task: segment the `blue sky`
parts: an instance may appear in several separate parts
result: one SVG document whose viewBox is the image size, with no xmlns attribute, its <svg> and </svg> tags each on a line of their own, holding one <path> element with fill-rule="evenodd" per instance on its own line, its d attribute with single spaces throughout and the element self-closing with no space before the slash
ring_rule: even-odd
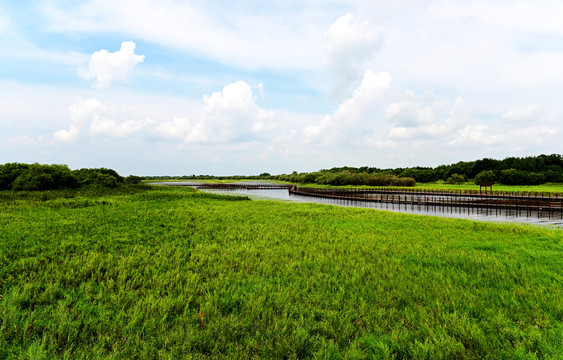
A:
<svg viewBox="0 0 563 360">
<path fill-rule="evenodd" d="M 0 1 L 0 163 L 15 162 L 66 163 L 72 168 L 109 166 L 124 175 L 250 174 L 310 171 L 337 166 L 371 166 L 380 167 L 431 166 L 481 158 L 561 153 L 563 61 L 563 1 L 412 0 L 246 1 L 233 2 L 164 0 Z"/>
</svg>

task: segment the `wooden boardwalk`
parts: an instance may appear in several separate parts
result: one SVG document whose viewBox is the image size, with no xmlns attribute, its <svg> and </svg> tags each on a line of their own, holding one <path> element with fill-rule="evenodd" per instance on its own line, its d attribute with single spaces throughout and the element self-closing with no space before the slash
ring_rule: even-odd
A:
<svg viewBox="0 0 563 360">
<path fill-rule="evenodd" d="M 250 182 L 246 183 L 216 183 L 194 182 L 155 182 L 151 184 L 174 186 L 187 186 L 202 189 L 216 189 L 233 190 L 237 189 L 260 190 L 288 190 L 290 194 L 331 199 L 413 205 L 421 207 L 445 207 L 476 208 L 522 212 L 536 212 L 540 213 L 547 212 L 554 216 L 563 218 L 563 193 L 482 191 L 476 190 L 440 190 L 378 187 L 374 188 L 331 188 L 299 187 L 295 185 Z"/>
<path fill-rule="evenodd" d="M 257 183 L 216 183 L 194 182 L 183 182 L 180 181 L 176 182 L 151 182 L 150 184 L 156 185 L 179 186 L 185 186 L 194 187 L 200 189 L 244 189 L 257 190 L 280 189 L 288 189 L 293 185 L 279 184 Z"/>
<path fill-rule="evenodd" d="M 333 189 L 300 187 L 294 186 L 289 188 L 290 193 L 297 195 L 346 200 L 415 205 L 423 207 L 453 207 L 497 209 L 521 212 L 548 212 L 563 218 L 563 194 L 534 193 L 526 194 L 508 193 L 504 194 L 496 193 L 480 193 L 473 191 L 464 192 L 428 191 L 385 189 Z"/>
</svg>

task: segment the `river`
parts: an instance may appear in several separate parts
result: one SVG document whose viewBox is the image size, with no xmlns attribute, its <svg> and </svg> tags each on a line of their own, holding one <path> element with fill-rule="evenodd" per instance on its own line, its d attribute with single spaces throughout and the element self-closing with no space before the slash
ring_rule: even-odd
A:
<svg viewBox="0 0 563 360">
<path fill-rule="evenodd" d="M 313 203 L 351 207 L 366 208 L 413 214 L 467 219 L 481 221 L 512 222 L 551 226 L 563 227 L 563 214 L 543 212 L 545 213 L 519 211 L 509 211 L 494 209 L 469 208 L 445 206 L 431 206 L 404 204 L 398 204 L 360 201 L 313 197 L 290 194 L 286 189 L 269 189 L 263 190 L 235 189 L 201 189 L 201 191 L 221 194 L 247 196 L 257 200 L 261 199 L 307 203 Z"/>
</svg>

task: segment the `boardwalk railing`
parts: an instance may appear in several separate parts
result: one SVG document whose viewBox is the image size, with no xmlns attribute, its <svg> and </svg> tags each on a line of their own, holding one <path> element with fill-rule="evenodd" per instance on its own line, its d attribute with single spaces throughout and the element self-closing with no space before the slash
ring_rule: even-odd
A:
<svg viewBox="0 0 563 360">
<path fill-rule="evenodd" d="M 535 193 L 497 192 L 459 191 L 421 189 L 373 188 L 342 188 L 338 189 L 301 187 L 294 186 L 289 188 L 289 192 L 297 195 L 349 200 L 416 205 L 421 206 L 444 206 L 474 208 L 485 208 L 506 210 L 548 212 L 563 218 L 563 193 Z"/>
<path fill-rule="evenodd" d="M 521 199 L 523 198 L 528 199 L 532 198 L 541 199 L 546 199 L 563 200 L 563 192 L 542 192 L 524 191 L 520 192 L 514 191 L 491 191 L 469 190 L 445 189 L 434 189 L 383 187 L 361 188 L 326 188 L 304 187 L 298 187 L 300 190 L 308 192 L 319 192 L 321 193 L 332 192 L 340 194 L 345 193 L 367 193 L 406 194 L 444 196 L 479 197 L 499 198 L 504 199 L 508 198 Z"/>
<path fill-rule="evenodd" d="M 331 188 L 299 187 L 294 185 L 248 182 L 249 183 L 215 183 L 193 182 L 150 182 L 155 185 L 188 186 L 203 189 L 248 189 L 252 190 L 281 189 L 287 189 L 290 194 L 334 199 L 414 205 L 421 206 L 458 207 L 492 209 L 520 212 L 536 212 L 540 213 L 547 212 L 551 218 L 551 215 L 563 218 L 563 193 L 535 192 L 480 191 L 476 190 L 456 190 L 448 189 L 438 190 L 434 189 L 377 187 L 371 188 Z"/>
<path fill-rule="evenodd" d="M 248 189 L 252 190 L 283 189 L 287 189 L 293 185 L 279 184 L 257 183 L 248 182 L 250 183 L 214 183 L 192 182 L 179 182 L 152 182 L 148 184 L 155 185 L 184 186 L 194 187 L 201 189 Z"/>
</svg>

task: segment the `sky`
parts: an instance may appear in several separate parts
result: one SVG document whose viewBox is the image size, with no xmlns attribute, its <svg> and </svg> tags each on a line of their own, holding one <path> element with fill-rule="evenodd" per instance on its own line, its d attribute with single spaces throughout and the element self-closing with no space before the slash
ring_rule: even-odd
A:
<svg viewBox="0 0 563 360">
<path fill-rule="evenodd" d="M 72 169 L 107 166 L 124 175 L 242 175 L 307 172 L 339 166 L 366 166 L 384 168 L 439 165 L 480 159 L 562 153 L 563 110 L 563 0 L 245 0 L 233 1 L 199 0 L 0 0 L 0 162 L 66 164 Z"/>
</svg>

